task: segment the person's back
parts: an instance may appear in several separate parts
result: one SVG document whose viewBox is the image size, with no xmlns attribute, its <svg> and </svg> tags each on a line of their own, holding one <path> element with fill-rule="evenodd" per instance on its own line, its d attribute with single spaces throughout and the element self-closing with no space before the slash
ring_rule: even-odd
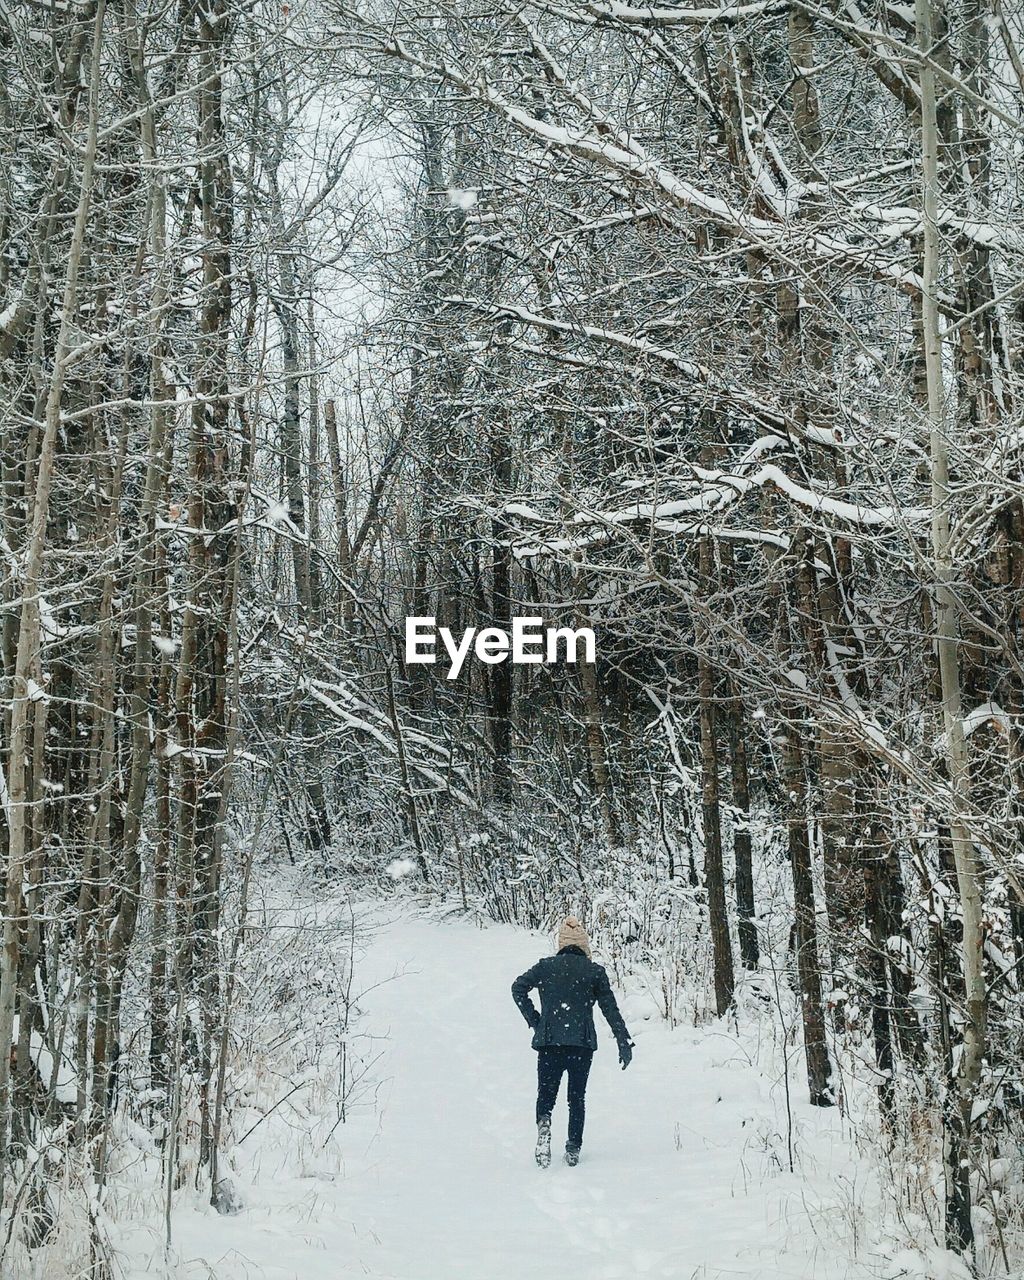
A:
<svg viewBox="0 0 1024 1280">
<path fill-rule="evenodd" d="M 585 1116 L 585 1091 L 593 1054 L 598 1044 L 593 1015 L 593 1004 L 598 1003 L 617 1041 L 621 1065 L 625 1068 L 632 1057 L 632 1044 L 603 967 L 592 961 L 586 932 L 574 917 L 567 917 L 559 931 L 557 954 L 542 959 L 513 983 L 512 995 L 534 1033 L 532 1045 L 538 1052 L 537 1140 L 536 1159 L 544 1168 L 550 1161 L 550 1119 L 563 1074 L 568 1074 L 569 1129 L 565 1160 L 571 1165 L 578 1163 Z M 539 1013 L 530 997 L 531 990 L 538 990 L 541 1007 Z"/>
</svg>

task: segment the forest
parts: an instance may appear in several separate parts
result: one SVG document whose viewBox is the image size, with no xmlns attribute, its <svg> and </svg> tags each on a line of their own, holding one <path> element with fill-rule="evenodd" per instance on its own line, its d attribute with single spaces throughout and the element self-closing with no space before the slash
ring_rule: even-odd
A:
<svg viewBox="0 0 1024 1280">
<path fill-rule="evenodd" d="M 617 981 L 653 990 L 650 1035 L 761 1038 L 777 1045 L 788 1114 L 841 1129 L 883 1204 L 889 1239 L 930 1259 L 837 1276 L 1017 1276 L 1024 1263 L 1024 11 L 1011 0 L 92 0 L 0 0 L 0 846 L 4 876 L 0 968 L 0 1272 L 14 1277 L 235 1276 L 227 1266 L 194 1272 L 174 1253 L 177 1205 L 202 1202 L 218 1220 L 245 1213 L 237 1152 L 289 1087 L 317 1070 L 332 1148 L 359 1107 L 372 1112 L 376 1042 L 359 1036 L 361 913 L 402 910 L 501 940 L 578 915 Z M 592 631 L 595 661 L 476 661 L 409 662 L 406 619 L 510 633 L 522 617 L 538 628 Z M 124 1263 L 126 1221 L 153 1222 L 152 1269 Z M 427 1269 L 350 1272 L 432 1280 L 463 1273 Z M 503 975 L 490 1018 L 516 1019 Z M 625 1081 L 673 1089 L 669 1070 Z"/>
</svg>

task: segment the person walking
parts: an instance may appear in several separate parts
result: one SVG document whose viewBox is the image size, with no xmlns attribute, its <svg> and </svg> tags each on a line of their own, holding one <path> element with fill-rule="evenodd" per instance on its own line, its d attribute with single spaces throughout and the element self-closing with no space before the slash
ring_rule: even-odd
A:
<svg viewBox="0 0 1024 1280">
<path fill-rule="evenodd" d="M 573 915 L 563 921 L 558 931 L 557 954 L 543 958 L 512 983 L 512 996 L 533 1032 L 532 1046 L 538 1053 L 538 1087 L 536 1107 L 537 1139 L 535 1154 L 538 1165 L 545 1169 L 551 1162 L 551 1117 L 564 1073 L 568 1078 L 569 1127 L 564 1159 L 569 1166 L 578 1165 L 584 1132 L 586 1086 L 597 1041 L 593 1015 L 593 1004 L 598 1004 L 615 1037 L 622 1070 L 630 1064 L 633 1046 L 604 968 L 591 960 L 590 943 L 585 929 Z M 541 1007 L 539 1013 L 529 994 L 537 989 Z"/>
</svg>

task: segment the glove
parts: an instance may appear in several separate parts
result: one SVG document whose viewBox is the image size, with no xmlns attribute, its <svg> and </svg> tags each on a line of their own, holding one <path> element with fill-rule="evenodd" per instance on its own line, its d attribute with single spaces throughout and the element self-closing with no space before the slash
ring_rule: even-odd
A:
<svg viewBox="0 0 1024 1280">
<path fill-rule="evenodd" d="M 619 1061 L 623 1070 L 627 1068 L 632 1060 L 633 1052 L 633 1048 L 630 1043 L 626 1042 L 619 1045 Z"/>
</svg>

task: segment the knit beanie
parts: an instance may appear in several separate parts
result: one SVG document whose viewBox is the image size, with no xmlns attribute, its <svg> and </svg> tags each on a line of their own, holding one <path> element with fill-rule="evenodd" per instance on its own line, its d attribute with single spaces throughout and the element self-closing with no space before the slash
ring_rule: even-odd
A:
<svg viewBox="0 0 1024 1280">
<path fill-rule="evenodd" d="M 559 927 L 558 936 L 558 950 L 571 946 L 579 947 L 589 958 L 591 954 L 589 939 L 585 929 L 575 916 L 567 916 Z"/>
</svg>

